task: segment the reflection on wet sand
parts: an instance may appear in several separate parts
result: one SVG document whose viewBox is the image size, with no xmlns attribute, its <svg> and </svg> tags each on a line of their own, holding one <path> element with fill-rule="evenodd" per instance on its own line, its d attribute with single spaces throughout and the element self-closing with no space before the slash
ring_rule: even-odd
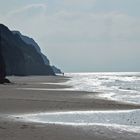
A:
<svg viewBox="0 0 140 140">
<path fill-rule="evenodd" d="M 22 121 L 26 121 L 40 123 L 56 124 L 67 125 L 84 125 L 88 126 L 93 125 L 101 125 L 109 127 L 115 127 L 129 131 L 133 131 L 135 132 L 140 131 L 140 120 L 139 118 L 140 114 L 140 110 L 132 110 L 128 111 L 80 111 L 62 112 L 56 112 L 44 113 L 32 114 L 16 115 L 12 117 L 19 117 Z"/>
</svg>

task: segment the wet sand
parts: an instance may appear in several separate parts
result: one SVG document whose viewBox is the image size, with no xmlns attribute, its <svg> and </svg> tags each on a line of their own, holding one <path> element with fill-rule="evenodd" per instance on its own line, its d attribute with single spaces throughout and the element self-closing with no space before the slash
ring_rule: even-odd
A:
<svg viewBox="0 0 140 140">
<path fill-rule="evenodd" d="M 90 111 L 101 110 L 121 110 L 140 109 L 140 105 L 129 104 L 97 98 L 97 95 L 102 93 L 90 93 L 78 91 L 62 90 L 69 87 L 64 85 L 50 84 L 56 82 L 54 83 L 65 82 L 70 78 L 58 77 L 30 77 L 10 77 L 10 80 L 14 82 L 14 84 L 8 85 L 0 85 L 0 114 L 18 114 L 31 113 L 44 112 L 67 111 L 87 111 L 92 110 Z M 124 130 L 117 129 L 112 127 L 100 126 L 92 125 L 94 126 L 74 126 L 50 124 L 32 123 L 22 122 L 17 120 L 7 119 L 0 116 L 0 140 L 64 140 L 88 140 L 92 139 L 99 140 L 99 139 L 104 140 L 120 139 L 127 140 L 131 139 L 138 140 L 140 139 L 140 133 L 129 132 Z M 55 90 L 49 90 L 53 88 Z"/>
</svg>

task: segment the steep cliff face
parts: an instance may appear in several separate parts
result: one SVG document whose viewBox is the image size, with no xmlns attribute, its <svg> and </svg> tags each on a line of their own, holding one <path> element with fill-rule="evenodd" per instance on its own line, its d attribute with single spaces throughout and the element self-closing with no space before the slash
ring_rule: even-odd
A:
<svg viewBox="0 0 140 140">
<path fill-rule="evenodd" d="M 50 65 L 49 59 L 42 53 L 40 48 L 38 44 L 34 41 L 35 40 L 27 36 L 23 35 L 18 31 L 13 31 L 12 30 L 13 34 L 18 34 L 25 43 L 35 48 L 36 50 L 41 56 L 43 58 L 44 62 L 46 65 Z"/>
<path fill-rule="evenodd" d="M 55 66 L 52 66 L 53 71 L 57 74 L 62 74 L 63 73 L 60 69 Z"/>
<path fill-rule="evenodd" d="M 6 70 L 6 74 L 9 75 L 54 75 L 54 73 L 50 65 L 45 65 L 44 61 L 42 57 L 34 47 L 30 44 L 25 43 L 18 34 L 14 34 L 5 26 L 1 24 L 0 23 L 1 37 L 1 51 L 3 55 L 4 61 L 5 59 Z"/>
<path fill-rule="evenodd" d="M 20 36 L 23 41 L 27 44 L 32 46 L 32 47 L 36 49 L 36 51 L 40 54 L 44 61 L 45 65 L 50 65 L 50 62 L 48 58 L 46 57 L 48 56 L 46 56 L 42 53 L 40 48 L 38 44 L 34 41 L 35 40 L 31 38 L 22 34 L 18 31 L 13 31 L 12 30 L 13 34 L 17 35 L 16 34 Z M 51 66 L 54 72 L 54 73 L 58 74 L 62 74 L 61 70 L 55 66 Z"/>
<path fill-rule="evenodd" d="M 6 74 L 5 62 L 3 58 L 2 51 L 2 47 L 1 49 L 2 43 L 1 39 L 2 41 L 1 36 L 1 29 L 0 32 L 0 84 L 5 82 L 2 81 L 4 81 Z"/>
</svg>

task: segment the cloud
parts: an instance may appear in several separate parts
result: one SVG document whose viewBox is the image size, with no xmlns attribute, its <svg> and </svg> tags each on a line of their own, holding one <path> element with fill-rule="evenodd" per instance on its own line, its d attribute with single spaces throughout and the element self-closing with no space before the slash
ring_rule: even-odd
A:
<svg viewBox="0 0 140 140">
<path fill-rule="evenodd" d="M 140 23 L 140 19 L 138 18 L 133 17 L 129 16 L 126 14 L 112 11 L 104 13 L 100 12 L 87 12 L 77 11 L 61 10 L 50 15 L 46 12 L 47 8 L 46 4 L 33 4 L 26 6 L 16 10 L 15 11 L 11 11 L 5 19 L 5 20 L 8 24 L 16 26 L 22 28 L 28 32 L 33 35 L 37 32 L 41 38 L 43 38 L 47 37 L 48 41 L 56 40 L 54 41 L 57 42 L 65 42 L 72 43 L 79 42 L 92 43 L 98 41 L 106 42 L 107 41 L 114 41 L 133 40 L 140 39 L 140 29 L 139 25 Z M 80 2 L 79 0 L 73 1 L 75 0 L 69 2 L 74 3 L 76 2 L 78 3 Z M 85 3 L 87 1 L 81 0 Z M 65 2 L 68 4 L 66 0 Z M 91 2 L 91 0 L 88 1 Z M 27 27 L 30 26 L 30 28 Z"/>
<path fill-rule="evenodd" d="M 62 3 L 66 5 L 71 5 L 69 6 L 74 5 L 86 5 L 84 4 L 88 5 L 93 4 L 97 1 L 95 0 L 62 0 Z"/>
<path fill-rule="evenodd" d="M 32 4 L 28 5 L 24 7 L 14 10 L 9 12 L 6 17 L 8 17 L 6 18 L 12 17 L 16 15 L 21 15 L 26 13 L 30 11 L 34 12 L 32 11 L 35 9 L 40 10 L 44 12 L 46 11 L 47 7 L 47 5 L 45 4 Z"/>
<path fill-rule="evenodd" d="M 74 12 L 62 11 L 60 12 L 55 14 L 47 17 L 48 19 L 47 26 L 51 28 L 48 29 L 48 38 L 56 37 L 56 40 L 63 41 L 63 38 L 70 43 L 77 40 L 79 42 L 84 41 L 88 43 L 89 42 L 101 41 L 104 42 L 104 41 L 133 40 L 137 38 L 139 38 L 140 34 L 140 26 L 139 28 L 140 19 L 129 16 L 126 14 L 121 13 L 117 12 L 97 13 L 91 13 Z"/>
<path fill-rule="evenodd" d="M 127 70 L 134 71 L 134 69 L 139 69 L 132 63 L 138 64 L 139 54 L 140 50 L 139 46 L 140 42 L 140 19 L 136 17 L 129 16 L 128 14 L 120 12 L 112 11 L 104 13 L 100 12 L 74 12 L 66 10 L 63 10 L 52 15 L 47 17 L 46 27 L 49 27 L 45 33 L 45 37 L 42 41 L 46 39 L 43 44 L 48 44 L 47 50 L 49 50 L 49 52 L 53 52 L 53 50 L 60 50 L 53 53 L 54 55 L 50 58 L 57 64 L 61 63 L 62 67 L 69 67 L 65 70 L 74 71 L 74 67 L 78 67 L 77 69 L 85 71 L 88 69 L 98 71 L 100 70 L 105 71 L 117 71 L 121 70 L 123 71 Z M 72 66 L 68 65 L 72 62 Z"/>
<path fill-rule="evenodd" d="M 60 65 L 60 67 L 68 67 L 67 70 L 74 70 L 76 66 L 77 69 L 89 69 L 104 70 L 103 68 L 109 69 L 108 66 L 113 67 L 119 67 L 121 64 L 124 69 L 126 63 L 127 67 L 133 67 L 132 63 L 136 62 L 138 65 L 139 56 L 140 48 L 139 50 L 140 38 L 140 18 L 136 16 L 130 16 L 128 13 L 115 11 L 116 10 L 98 11 L 91 10 L 85 12 L 82 7 L 87 7 L 91 5 L 96 5 L 96 1 L 92 0 L 62 0 L 58 6 L 57 10 L 52 10 L 56 7 L 49 7 L 49 12 L 46 4 L 32 4 L 18 9 L 14 11 L 9 12 L 7 17 L 1 16 L 1 19 L 12 29 L 17 29 L 30 36 L 34 38 L 40 45 L 45 53 L 50 56 L 51 60 L 56 64 Z M 74 64 L 71 68 L 70 63 Z M 75 7 L 75 9 L 72 8 Z"/>
<path fill-rule="evenodd" d="M 24 33 L 33 36 L 33 37 L 40 36 L 40 34 L 43 34 L 43 29 L 45 25 L 46 20 L 45 16 L 47 8 L 47 4 L 45 3 L 42 3 L 38 4 L 32 4 L 19 8 L 15 10 L 10 11 L 6 16 L 1 16 L 1 18 L 4 24 L 5 24 L 11 28 L 13 30 L 19 30 Z"/>
<path fill-rule="evenodd" d="M 140 39 L 140 29 L 139 25 L 140 23 L 140 19 L 138 18 L 132 17 L 126 14 L 119 12 L 113 11 L 107 12 L 101 13 L 103 12 L 93 12 L 73 11 L 66 9 L 60 10 L 51 14 L 48 14 L 47 9 L 47 4 L 31 4 L 13 11 L 9 12 L 6 17 L 4 17 L 6 23 L 22 28 L 28 33 L 35 35 L 36 31 L 42 39 L 46 37 L 47 37 L 48 41 L 58 42 L 60 43 L 65 42 L 72 43 L 79 42 L 92 43 L 97 41 L 98 42 L 102 41 L 103 42 L 111 41 L 136 40 Z M 94 0 L 64 0 L 63 2 L 67 4 L 72 3 L 70 4 L 87 3 L 92 3 L 96 1 Z M 29 29 L 28 26 L 32 26 Z"/>
</svg>

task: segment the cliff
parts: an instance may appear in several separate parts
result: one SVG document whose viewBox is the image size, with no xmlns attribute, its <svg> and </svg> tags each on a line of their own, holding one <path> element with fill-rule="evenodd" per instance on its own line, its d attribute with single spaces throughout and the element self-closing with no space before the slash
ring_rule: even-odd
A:
<svg viewBox="0 0 140 140">
<path fill-rule="evenodd" d="M 62 74 L 63 73 L 60 69 L 55 66 L 52 66 L 53 71 L 57 74 Z"/>
<path fill-rule="evenodd" d="M 25 43 L 35 48 L 38 53 L 40 54 L 43 59 L 45 64 L 48 65 L 50 65 L 50 62 L 48 58 L 42 53 L 40 48 L 38 44 L 34 41 L 34 39 L 29 37 L 22 34 L 18 31 L 13 31 L 12 30 L 13 34 L 18 34 Z"/>
<path fill-rule="evenodd" d="M 23 41 L 27 44 L 32 46 L 32 47 L 36 49 L 36 51 L 40 54 L 44 61 L 45 65 L 50 65 L 50 62 L 48 58 L 46 58 L 48 57 L 44 55 L 41 51 L 40 47 L 39 46 L 35 41 L 35 40 L 29 37 L 22 34 L 18 31 L 12 31 L 14 35 L 15 34 L 16 34 L 20 36 Z M 62 74 L 61 70 L 55 66 L 51 66 L 55 74 Z"/>
<path fill-rule="evenodd" d="M 18 34 L 13 34 L 7 27 L 2 24 L 0 24 L 1 38 L 1 52 L 3 56 L 3 58 L 5 62 L 6 70 L 6 74 L 9 75 L 18 75 L 22 76 L 27 75 L 55 75 L 54 71 L 53 70 L 50 65 L 47 65 L 45 64 L 43 59 L 39 52 L 38 52 L 36 48 L 34 48 L 32 44 L 28 44 L 24 42 Z"/>
<path fill-rule="evenodd" d="M 2 53 L 2 46 L 1 48 L 2 44 L 2 43 L 1 39 L 2 41 L 1 36 L 1 30 L 0 33 L 0 84 L 5 82 L 4 81 L 4 80 L 6 76 L 6 73 L 5 64 Z"/>
</svg>

